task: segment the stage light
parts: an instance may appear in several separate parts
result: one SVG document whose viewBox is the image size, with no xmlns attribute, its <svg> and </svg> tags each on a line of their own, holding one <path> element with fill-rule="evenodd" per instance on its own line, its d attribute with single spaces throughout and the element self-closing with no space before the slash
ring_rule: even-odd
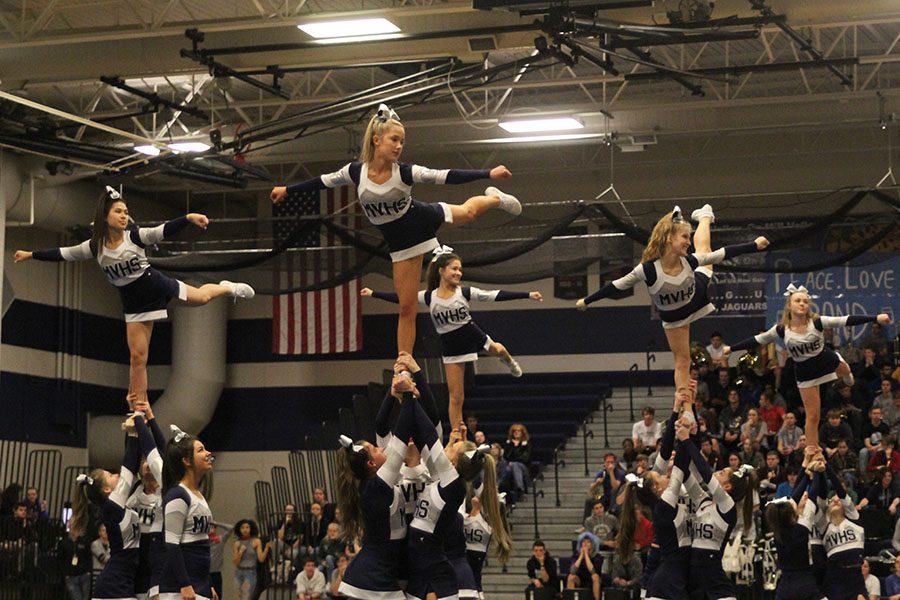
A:
<svg viewBox="0 0 900 600">
<path fill-rule="evenodd" d="M 156 156 L 160 154 L 160 150 L 158 147 L 151 145 L 135 145 L 133 149 L 137 152 L 151 156 Z"/>
<path fill-rule="evenodd" d="M 571 117 L 554 117 L 551 118 L 501 121 L 498 126 L 511 133 L 527 133 L 571 130 L 584 128 L 583 122 Z"/>
<path fill-rule="evenodd" d="M 190 153 L 204 152 L 210 149 L 210 145 L 203 142 L 193 141 L 184 141 L 182 142 L 177 142 L 169 143 L 168 146 L 171 150 L 181 153 L 183 152 Z"/>
</svg>

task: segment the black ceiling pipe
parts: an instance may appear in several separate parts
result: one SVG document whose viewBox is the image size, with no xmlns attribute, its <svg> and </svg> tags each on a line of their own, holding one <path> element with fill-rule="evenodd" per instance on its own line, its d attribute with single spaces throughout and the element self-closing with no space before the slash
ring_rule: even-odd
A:
<svg viewBox="0 0 900 600">
<path fill-rule="evenodd" d="M 734 65 L 726 67 L 696 68 L 685 72 L 700 77 L 711 75 L 724 75 L 731 74 L 735 75 L 752 72 L 770 72 L 817 68 L 827 68 L 831 65 L 840 66 L 850 66 L 859 64 L 859 57 L 840 58 L 791 62 L 785 62 L 754 65 Z M 623 77 L 628 81 L 657 80 L 668 75 L 658 73 L 639 73 L 627 74 Z"/>
<path fill-rule="evenodd" d="M 208 113 L 199 108 L 171 101 L 155 93 L 142 90 L 129 85 L 118 76 L 100 76 L 101 82 L 134 95 L 145 99 L 156 105 L 163 105 L 175 111 L 180 111 L 191 115 L 197 118 L 205 121 L 210 119 Z"/>
</svg>

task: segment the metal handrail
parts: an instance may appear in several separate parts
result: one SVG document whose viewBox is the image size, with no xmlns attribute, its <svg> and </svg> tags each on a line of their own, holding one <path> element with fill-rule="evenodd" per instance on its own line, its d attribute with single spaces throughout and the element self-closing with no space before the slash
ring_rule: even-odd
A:
<svg viewBox="0 0 900 600">
<path fill-rule="evenodd" d="M 584 475 L 587 476 L 590 474 L 588 468 L 588 447 L 587 442 L 588 438 L 594 439 L 594 435 L 593 431 L 587 429 L 588 420 L 586 419 L 582 422 L 583 440 L 584 464 Z"/>
<path fill-rule="evenodd" d="M 650 366 L 651 362 L 656 362 L 656 358 L 655 354 L 651 353 L 649 346 L 645 352 L 646 356 L 646 362 L 648 375 L 650 371 Z M 649 382 L 650 380 L 648 376 L 648 389 L 647 394 L 650 398 L 653 394 L 652 388 Z M 632 414 L 632 420 L 634 420 L 634 416 Z"/>
<path fill-rule="evenodd" d="M 610 444 L 608 436 L 608 432 L 607 413 L 613 411 L 613 406 L 608 403 L 608 398 L 605 396 L 600 398 L 600 404 L 602 408 L 603 418 L 604 447 L 609 448 Z"/>
<path fill-rule="evenodd" d="M 629 379 L 629 398 L 630 420 L 635 422 L 635 415 L 633 403 L 634 374 L 636 374 L 639 368 L 636 362 L 628 368 L 630 374 Z"/>
<path fill-rule="evenodd" d="M 534 539 L 540 539 L 538 519 L 537 500 L 539 496 L 542 498 L 545 496 L 543 490 L 538 490 L 536 485 L 534 485 L 533 490 L 533 507 L 534 529 Z M 538 479 L 536 477 L 535 481 Z"/>
<path fill-rule="evenodd" d="M 556 507 L 561 507 L 560 493 L 559 488 L 559 468 L 561 467 L 566 468 L 566 463 L 564 459 L 559 458 L 559 454 L 565 451 L 565 442 L 561 442 L 553 451 L 554 471 L 555 497 L 556 498 L 555 503 Z"/>
</svg>

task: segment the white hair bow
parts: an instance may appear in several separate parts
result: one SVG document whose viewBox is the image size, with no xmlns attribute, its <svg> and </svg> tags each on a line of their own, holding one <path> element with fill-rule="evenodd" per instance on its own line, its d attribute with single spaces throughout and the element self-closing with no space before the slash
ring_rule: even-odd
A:
<svg viewBox="0 0 900 600">
<path fill-rule="evenodd" d="M 806 286 L 801 285 L 797 287 L 791 282 L 787 287 L 785 293 L 784 291 L 784 296 L 789 297 L 794 293 L 801 292 L 809 295 L 808 289 L 804 287 Z"/>
<path fill-rule="evenodd" d="M 379 121 L 383 123 L 389 120 L 394 120 L 400 122 L 400 118 L 394 110 L 387 105 L 382 102 L 379 106 L 376 114 Z"/>
<path fill-rule="evenodd" d="M 794 500 L 789 496 L 785 496 L 775 499 L 769 501 L 769 504 L 788 503 L 792 504 L 796 509 L 796 504 Z"/>
<path fill-rule="evenodd" d="M 115 200 L 121 200 L 121 195 L 116 189 L 111 186 L 107 185 L 105 188 L 108 195 L 110 199 Z"/>
<path fill-rule="evenodd" d="M 453 253 L 453 248 L 446 245 L 440 245 L 433 250 L 433 255 L 432 262 L 436 261 L 440 256 Z"/>
<path fill-rule="evenodd" d="M 340 442 L 343 447 L 349 449 L 353 452 L 356 453 L 360 452 L 363 448 L 363 446 L 358 444 L 354 444 L 352 439 L 346 435 L 342 435 L 338 438 Z"/>
<path fill-rule="evenodd" d="M 677 224 L 684 223 L 684 218 L 680 207 L 676 205 L 672 212 L 672 221 Z"/>
<path fill-rule="evenodd" d="M 643 488 L 644 484 L 644 479 L 632 473 L 629 473 L 625 475 L 626 482 L 634 484 L 639 488 Z"/>
<path fill-rule="evenodd" d="M 746 464 L 742 464 L 734 473 L 738 478 L 742 478 L 749 475 L 754 469 L 752 465 Z"/>
<path fill-rule="evenodd" d="M 175 424 L 171 424 L 170 427 L 171 430 L 174 434 L 174 441 L 177 443 L 181 441 L 186 437 L 189 437 L 189 434 L 183 431 L 177 426 Z"/>
<path fill-rule="evenodd" d="M 76 484 L 83 486 L 89 486 L 93 485 L 94 481 L 89 475 L 85 474 L 79 474 L 76 478 Z"/>
<path fill-rule="evenodd" d="M 465 455 L 471 460 L 477 454 L 485 455 L 490 453 L 490 445 L 486 444 L 482 444 L 475 449 L 465 452 Z"/>
</svg>

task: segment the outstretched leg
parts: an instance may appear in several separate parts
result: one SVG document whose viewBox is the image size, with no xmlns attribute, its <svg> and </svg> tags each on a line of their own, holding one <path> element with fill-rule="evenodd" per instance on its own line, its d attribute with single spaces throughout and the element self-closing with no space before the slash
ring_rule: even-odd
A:
<svg viewBox="0 0 900 600">
<path fill-rule="evenodd" d="M 147 365 L 150 341 L 152 336 L 153 322 L 131 322 L 126 324 L 127 341 L 130 354 L 129 393 L 136 395 L 136 401 L 147 401 L 148 378 Z"/>
<path fill-rule="evenodd" d="M 465 367 L 465 363 L 447 363 L 444 365 L 449 395 L 449 404 L 448 411 L 451 429 L 457 428 L 463 420 L 464 387 Z"/>
<path fill-rule="evenodd" d="M 711 244 L 711 228 L 712 218 L 704 216 L 700 219 L 693 236 L 693 242 L 696 253 L 707 253 L 712 251 Z"/>
<path fill-rule="evenodd" d="M 416 336 L 416 320 L 419 282 L 421 278 L 422 258 L 420 256 L 393 263 L 393 282 L 400 304 L 397 332 L 397 352 L 406 352 L 412 355 Z"/>
<path fill-rule="evenodd" d="M 187 299 L 185 303 L 189 306 L 195 307 L 204 305 L 216 298 L 224 296 L 230 296 L 232 292 L 231 288 L 220 284 L 204 284 L 198 288 L 188 285 L 186 286 L 187 290 Z"/>
<path fill-rule="evenodd" d="M 804 432 L 806 436 L 807 444 L 807 448 L 813 448 L 818 449 L 819 445 L 819 426 L 821 405 L 819 387 L 815 386 L 807 388 L 799 388 L 800 393 L 805 413 L 805 423 Z"/>
<path fill-rule="evenodd" d="M 520 366 L 511 355 L 503 344 L 497 342 L 492 340 L 487 351 L 489 355 L 497 357 L 509 368 L 514 377 L 522 377 L 522 370 Z"/>
<path fill-rule="evenodd" d="M 483 213 L 493 208 L 499 208 L 513 215 L 521 215 L 522 208 L 518 199 L 511 195 L 503 192 L 495 187 L 488 187 L 485 191 L 485 195 L 471 197 L 460 205 L 448 204 L 452 214 L 453 220 L 451 226 L 459 226 L 468 224 L 473 222 Z"/>
<path fill-rule="evenodd" d="M 673 354 L 675 366 L 674 373 L 675 389 L 688 389 L 690 384 L 690 367 L 691 361 L 690 357 L 689 324 L 675 329 L 664 329 L 670 348 Z"/>
</svg>

